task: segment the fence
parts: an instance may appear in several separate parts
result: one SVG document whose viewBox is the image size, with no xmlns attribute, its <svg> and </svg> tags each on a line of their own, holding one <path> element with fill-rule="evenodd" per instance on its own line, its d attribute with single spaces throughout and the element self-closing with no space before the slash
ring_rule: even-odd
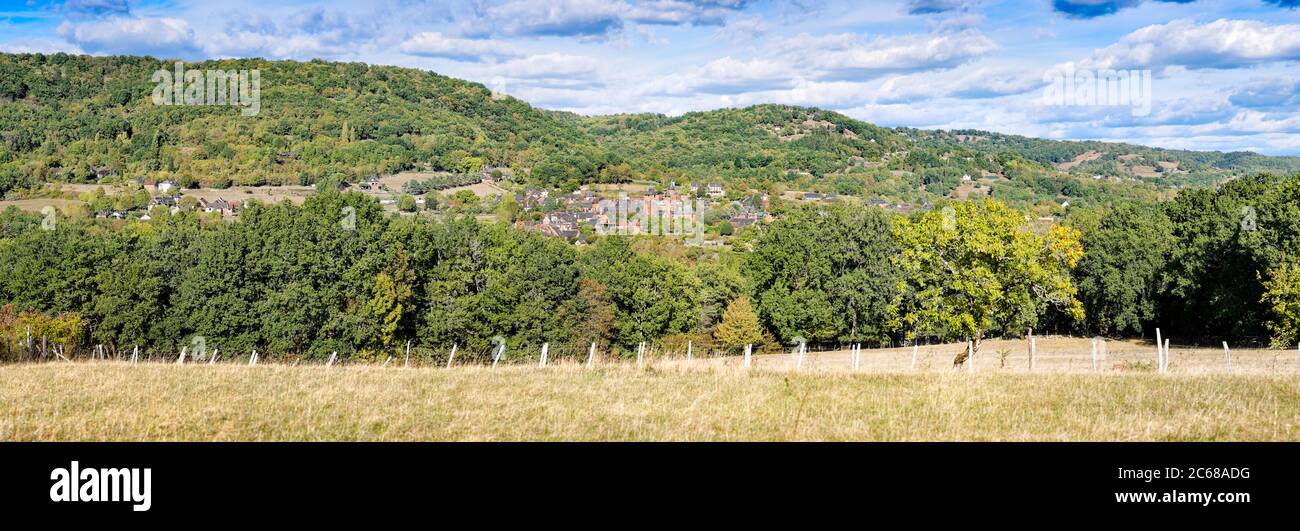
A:
<svg viewBox="0 0 1300 531">
<path fill-rule="evenodd" d="M 670 347 L 660 343 L 643 342 L 626 351 L 599 344 L 526 346 L 508 350 L 502 340 L 487 348 L 467 348 L 457 345 L 430 347 L 407 343 L 400 350 L 375 359 L 363 360 L 334 351 L 324 359 L 282 354 L 268 357 L 265 352 L 224 352 L 219 348 L 183 348 L 177 353 L 141 350 L 139 346 L 120 349 L 101 344 L 79 353 L 61 345 L 26 337 L 9 347 L 18 352 L 17 362 L 117 361 L 127 363 L 230 364 L 322 365 L 327 368 L 353 366 L 389 368 L 482 366 L 487 367 L 616 366 L 690 368 L 731 367 L 741 369 L 786 371 L 885 372 L 1086 372 L 1105 373 L 1130 372 L 1177 373 L 1251 372 L 1256 373 L 1300 371 L 1300 344 L 1293 350 L 1238 348 L 1223 340 L 1219 348 L 1177 344 L 1157 331 L 1155 342 L 1055 336 L 984 340 L 977 349 L 975 343 L 924 343 L 871 348 L 861 344 L 816 348 L 800 342 L 779 353 L 759 353 L 753 344 L 738 349 L 696 348 L 694 342 Z"/>
</svg>

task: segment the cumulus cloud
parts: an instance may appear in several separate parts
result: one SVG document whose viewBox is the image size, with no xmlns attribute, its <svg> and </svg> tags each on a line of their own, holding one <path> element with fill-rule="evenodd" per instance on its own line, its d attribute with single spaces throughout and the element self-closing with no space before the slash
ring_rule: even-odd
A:
<svg viewBox="0 0 1300 531">
<path fill-rule="evenodd" d="M 460 61 L 481 62 L 485 60 L 496 60 L 521 56 L 520 52 L 511 44 L 497 40 L 483 39 L 467 39 L 447 36 L 438 32 L 422 32 L 404 41 L 399 48 L 404 53 L 421 56 L 446 58 Z"/>
<path fill-rule="evenodd" d="M 623 28 L 622 14 L 626 8 L 625 4 L 603 0 L 516 0 L 487 9 L 487 17 L 496 27 L 499 32 L 509 35 L 548 36 L 596 36 Z"/>
<path fill-rule="evenodd" d="M 775 61 L 762 59 L 740 60 L 727 56 L 707 63 L 701 66 L 676 75 L 667 76 L 645 86 L 641 91 L 650 94 L 677 96 L 690 96 L 698 93 L 711 94 L 734 94 L 782 89 L 793 87 L 796 82 L 788 65 Z"/>
<path fill-rule="evenodd" d="M 981 65 L 976 67 L 937 72 L 929 72 L 892 77 L 884 81 L 879 90 L 877 101 L 884 103 L 907 103 L 945 97 L 964 99 L 985 99 L 1025 93 L 1043 87 L 1042 73 L 1019 70 L 1002 69 Z"/>
<path fill-rule="evenodd" d="M 1143 27 L 1125 36 L 1116 43 L 1096 51 L 1079 66 L 1084 68 L 1107 69 L 1149 68 L 1156 69 L 1168 66 L 1184 66 L 1188 68 L 1235 68 L 1272 62 L 1300 60 L 1300 24 L 1273 24 L 1252 20 L 1235 20 L 1221 19 L 1205 24 L 1198 24 L 1187 19 Z"/>
<path fill-rule="evenodd" d="M 1300 109 L 1300 78 L 1289 78 L 1285 79 L 1275 79 L 1255 82 L 1233 90 L 1228 99 L 1235 106 L 1254 110 L 1295 112 Z"/>
<path fill-rule="evenodd" d="M 199 55 L 201 51 L 194 41 L 194 33 L 189 23 L 183 19 L 165 18 L 112 17 L 107 19 L 79 22 L 65 21 L 56 31 L 68 41 L 89 53 L 140 55 L 152 55 L 171 58 L 190 58 Z"/>
<path fill-rule="evenodd" d="M 548 53 L 517 58 L 489 66 L 483 72 L 492 77 L 500 78 L 512 86 L 546 87 L 574 90 L 596 88 L 604 86 L 601 80 L 601 62 L 590 56 L 555 53 Z"/>
<path fill-rule="evenodd" d="M 997 44 L 977 30 L 969 29 L 954 33 L 918 35 L 883 36 L 867 40 L 858 35 L 846 34 L 813 37 L 805 34 L 787 41 L 785 45 L 797 64 L 805 65 L 816 71 L 818 79 L 864 79 L 892 73 L 903 73 L 954 67 L 985 55 L 997 49 Z"/>
</svg>

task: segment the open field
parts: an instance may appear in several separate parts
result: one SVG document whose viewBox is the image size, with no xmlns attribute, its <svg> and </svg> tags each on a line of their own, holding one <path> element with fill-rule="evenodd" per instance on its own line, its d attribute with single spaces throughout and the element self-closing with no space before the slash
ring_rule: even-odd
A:
<svg viewBox="0 0 1300 531">
<path fill-rule="evenodd" d="M 50 198 L 29 198 L 31 199 L 9 200 L 0 201 L 0 212 L 6 209 L 10 206 L 15 206 L 24 211 L 31 212 L 40 212 L 45 206 L 54 206 L 62 212 L 73 206 L 83 206 L 87 203 L 78 200 Z"/>
<path fill-rule="evenodd" d="M 624 363 L 589 369 L 568 362 L 543 369 L 532 367 L 381 368 L 376 366 L 188 365 L 102 362 L 20 364 L 0 367 L 0 440 L 471 440 L 1117 440 L 1300 440 L 1300 374 L 1023 374 L 999 372 L 937 374 L 746 371 L 727 367 L 674 368 L 658 362 L 640 370 Z"/>
<path fill-rule="evenodd" d="M 1171 344 L 1169 372 L 1174 373 L 1251 373 L 1270 374 L 1282 372 L 1300 373 L 1300 354 L 1295 350 L 1231 348 L 1231 367 L 1226 366 L 1223 348 L 1199 347 Z M 861 372 L 917 371 L 922 372 L 953 372 L 953 357 L 966 349 L 963 343 L 918 346 L 915 369 L 912 365 L 912 347 L 876 349 L 863 348 L 859 366 Z M 1086 338 L 1052 336 L 1036 338 L 1037 361 L 1036 372 L 1092 372 L 1091 341 Z M 1157 356 L 1154 343 L 1138 340 L 1105 340 L 1103 354 L 1099 345 L 1098 372 L 1155 372 Z M 985 340 L 975 361 L 976 372 L 1026 372 L 1029 368 L 1028 340 Z M 802 368 L 806 370 L 843 371 L 853 370 L 849 350 L 809 352 Z M 754 368 L 770 370 L 794 370 L 795 358 L 789 354 L 771 354 L 754 356 Z M 739 357 L 713 358 L 705 363 L 733 365 L 739 364 Z M 1008 355 L 1003 359 L 1000 351 Z"/>
</svg>

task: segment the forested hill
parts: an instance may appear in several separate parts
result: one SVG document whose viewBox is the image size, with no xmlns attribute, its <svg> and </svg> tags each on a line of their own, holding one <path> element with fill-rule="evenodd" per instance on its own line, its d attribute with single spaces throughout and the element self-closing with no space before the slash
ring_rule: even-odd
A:
<svg viewBox="0 0 1300 531">
<path fill-rule="evenodd" d="M 482 85 L 413 69 L 348 63 L 247 60 L 227 60 L 185 64 L 187 69 L 261 70 L 261 108 L 257 116 L 242 116 L 234 106 L 154 106 L 152 72 L 173 67 L 171 63 L 153 58 L 0 54 L 0 178 L 0 192 L 46 180 L 89 181 L 104 168 L 117 174 L 161 177 L 206 184 L 309 184 L 330 178 L 355 179 L 364 175 L 424 167 L 455 171 L 476 171 L 484 165 L 532 168 L 576 158 L 599 161 L 589 138 L 571 123 L 511 97 L 496 97 Z"/>
<path fill-rule="evenodd" d="M 1258 172 L 1289 174 L 1300 170 L 1300 159 L 1252 154 L 1180 151 L 1098 142 L 1062 142 L 975 131 L 933 131 L 883 128 L 830 111 L 777 104 L 691 113 L 677 117 L 649 114 L 586 117 L 540 109 L 477 84 L 415 69 L 317 61 L 220 60 L 186 64 L 186 69 L 261 70 L 261 112 L 249 118 L 233 106 L 156 106 L 151 100 L 154 70 L 173 68 L 169 61 L 146 57 L 0 54 L 0 195 L 53 181 L 92 182 L 116 178 L 173 179 L 184 185 L 310 184 L 415 169 L 473 172 L 485 166 L 512 169 L 519 180 L 571 189 L 582 183 L 633 180 L 718 180 L 750 186 L 828 192 L 916 203 L 951 197 L 993 196 L 1015 204 L 1103 202 L 1117 198 L 1156 198 L 1162 189 L 1207 185 Z"/>
</svg>

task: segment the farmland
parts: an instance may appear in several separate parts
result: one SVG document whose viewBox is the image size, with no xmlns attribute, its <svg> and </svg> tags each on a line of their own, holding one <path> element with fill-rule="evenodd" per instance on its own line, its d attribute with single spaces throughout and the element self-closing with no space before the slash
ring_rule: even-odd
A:
<svg viewBox="0 0 1300 531">
<path fill-rule="evenodd" d="M 954 344 L 932 348 L 930 366 L 910 372 L 899 351 L 864 351 L 877 364 L 854 373 L 843 363 L 848 353 L 811 353 L 802 372 L 783 364 L 789 354 L 760 356 L 752 372 L 740 368 L 736 357 L 705 359 L 653 358 L 640 367 L 630 361 L 598 363 L 590 369 L 571 359 L 541 369 L 531 359 L 496 368 L 476 364 L 442 368 L 438 362 L 409 368 L 364 363 L 341 366 L 221 363 L 215 365 L 102 361 L 34 363 L 0 367 L 0 440 L 454 440 L 458 441 L 603 440 L 710 441 L 719 440 L 994 440 L 1009 441 L 1294 440 L 1300 437 L 1300 375 L 1293 366 L 1262 370 L 1274 357 L 1294 363 L 1294 352 L 1259 350 L 1237 354 L 1252 369 L 1221 370 L 1205 351 L 1171 348 L 1171 375 L 1134 370 L 1083 370 L 1088 351 L 1052 351 L 1079 343 L 1041 341 L 1040 372 L 981 364 L 974 374 L 937 367 Z M 1116 344 L 1110 347 L 1111 357 L 1138 357 L 1141 350 Z"/>
</svg>

